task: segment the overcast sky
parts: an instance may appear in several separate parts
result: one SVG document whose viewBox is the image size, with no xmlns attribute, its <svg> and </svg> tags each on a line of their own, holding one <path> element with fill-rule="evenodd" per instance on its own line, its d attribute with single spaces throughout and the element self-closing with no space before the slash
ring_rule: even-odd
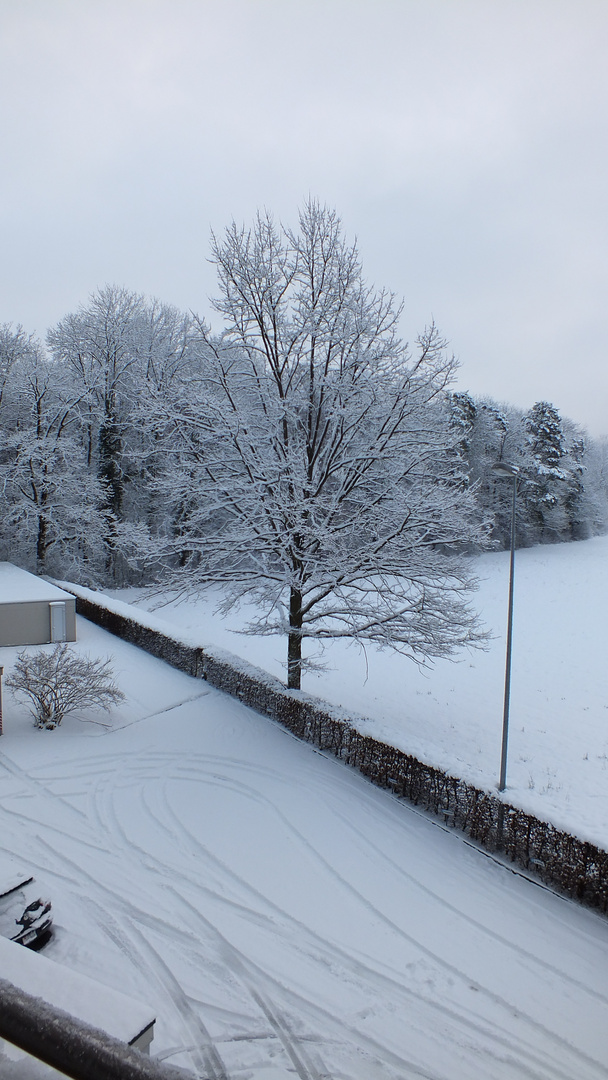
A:
<svg viewBox="0 0 608 1080">
<path fill-rule="evenodd" d="M 248 222 L 261 206 L 286 223 L 295 223 L 298 207 L 310 193 L 338 210 L 349 238 L 357 237 L 367 281 L 387 286 L 404 299 L 403 336 L 411 341 L 433 316 L 461 362 L 457 386 L 526 408 L 543 398 L 597 435 L 608 433 L 608 0 L 89 0 L 0 0 L 0 322 L 18 322 L 40 335 L 107 281 L 210 316 L 216 280 L 208 260 L 210 230 L 220 231 L 232 219 Z"/>
</svg>

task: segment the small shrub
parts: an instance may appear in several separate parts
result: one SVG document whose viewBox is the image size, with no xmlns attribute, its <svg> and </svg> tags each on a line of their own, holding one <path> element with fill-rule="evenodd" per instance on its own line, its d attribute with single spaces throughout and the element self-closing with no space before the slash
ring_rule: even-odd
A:
<svg viewBox="0 0 608 1080">
<path fill-rule="evenodd" d="M 101 708 L 107 711 L 126 697 L 115 685 L 109 659 L 92 659 L 72 652 L 67 644 L 57 645 L 52 653 L 41 650 L 36 653 L 21 652 L 18 656 L 13 673 L 6 679 L 6 684 L 16 695 L 27 699 L 37 727 L 54 729 L 69 712 L 89 708 Z"/>
</svg>

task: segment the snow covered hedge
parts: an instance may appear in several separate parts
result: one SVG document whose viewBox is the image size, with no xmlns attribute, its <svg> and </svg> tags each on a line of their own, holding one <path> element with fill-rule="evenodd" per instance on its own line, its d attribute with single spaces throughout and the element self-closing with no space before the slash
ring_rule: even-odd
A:
<svg viewBox="0 0 608 1080">
<path fill-rule="evenodd" d="M 202 648 L 190 634 L 177 638 L 166 634 L 166 624 L 123 603 L 63 581 L 59 585 L 77 597 L 77 613 L 119 637 L 192 676 L 208 680 L 211 685 L 238 698 L 248 706 L 279 722 L 299 738 L 330 752 L 378 785 L 433 813 L 490 851 L 502 850 L 511 861 L 567 895 L 604 912 L 608 912 L 608 853 L 504 802 L 493 793 L 476 788 L 393 747 L 358 732 L 345 714 L 300 692 L 289 691 L 277 679 L 229 653 Z"/>
</svg>

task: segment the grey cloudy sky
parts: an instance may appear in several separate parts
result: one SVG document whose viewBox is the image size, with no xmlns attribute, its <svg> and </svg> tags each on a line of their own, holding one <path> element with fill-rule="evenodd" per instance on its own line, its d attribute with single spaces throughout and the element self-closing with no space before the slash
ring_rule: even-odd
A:
<svg viewBox="0 0 608 1080">
<path fill-rule="evenodd" d="M 211 316 L 209 298 L 215 292 L 213 268 L 208 263 L 210 229 L 251 219 L 258 207 L 268 207 L 280 221 L 295 222 L 298 207 L 309 194 L 339 209 L 348 236 L 357 236 L 367 280 L 389 287 L 405 300 L 403 335 L 411 341 L 433 316 L 461 361 L 458 387 L 526 407 L 544 398 L 595 434 L 608 434 L 608 182 L 608 2 L 602 0 L 102 0 L 0 0 L 0 321 L 19 322 L 39 335 L 108 281 Z"/>
</svg>

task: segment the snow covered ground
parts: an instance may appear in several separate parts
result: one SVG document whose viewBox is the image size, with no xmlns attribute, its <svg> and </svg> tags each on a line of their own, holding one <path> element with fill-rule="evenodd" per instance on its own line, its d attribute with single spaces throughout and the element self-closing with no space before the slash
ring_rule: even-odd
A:
<svg viewBox="0 0 608 1080">
<path fill-rule="evenodd" d="M 608 536 L 582 542 L 533 548 L 516 552 L 511 713 L 507 787 L 509 801 L 605 849 L 608 843 Z M 464 653 L 458 661 L 437 661 L 431 669 L 422 672 L 410 661 L 391 652 L 333 642 L 325 652 L 326 672 L 305 674 L 302 689 L 367 719 L 356 727 L 483 788 L 495 788 L 499 772 L 502 726 L 509 561 L 508 552 L 482 555 L 476 569 L 482 584 L 472 600 L 493 636 L 487 652 Z M 255 638 L 234 633 L 246 622 L 247 608 L 223 621 L 214 614 L 215 601 L 211 598 L 158 607 L 159 599 L 130 590 L 111 594 L 151 609 L 182 631 L 198 631 L 201 640 L 229 650 L 284 679 L 285 641 L 277 638 Z"/>
<path fill-rule="evenodd" d="M 152 1006 L 158 1018 L 154 1052 L 202 1077 L 236 1080 L 411 1080 L 605 1080 L 608 1047 L 608 921 L 525 879 L 332 759 L 299 742 L 271 721 L 79 619 L 77 649 L 112 657 L 126 700 L 114 713 L 68 717 L 57 731 L 36 731 L 26 710 L 5 694 L 5 732 L 0 742 L 0 849 L 29 863 L 55 907 L 56 931 L 46 955 Z M 2 649 L 0 661 L 8 670 L 18 650 Z M 12 1066 L 0 1059 L 0 1075 L 8 1080 Z"/>
</svg>

